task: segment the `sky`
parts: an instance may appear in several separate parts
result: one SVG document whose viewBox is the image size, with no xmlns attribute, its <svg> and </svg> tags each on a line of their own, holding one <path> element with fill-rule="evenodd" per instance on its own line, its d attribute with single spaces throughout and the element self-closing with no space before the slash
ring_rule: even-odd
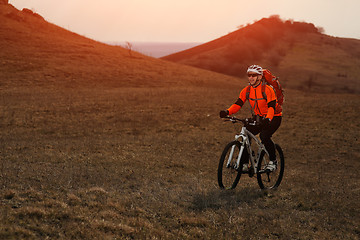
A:
<svg viewBox="0 0 360 240">
<path fill-rule="evenodd" d="M 248 24 L 272 15 L 278 15 L 284 20 L 305 21 L 325 29 L 325 34 L 338 37 L 355 38 L 360 39 L 360 0 L 242 0 L 105 0 L 99 1 L 85 0 L 9 0 L 9 3 L 19 9 L 28 8 L 44 17 L 47 21 L 92 39 L 104 42 L 206 42 L 210 41 L 237 30 L 239 26 Z"/>
</svg>

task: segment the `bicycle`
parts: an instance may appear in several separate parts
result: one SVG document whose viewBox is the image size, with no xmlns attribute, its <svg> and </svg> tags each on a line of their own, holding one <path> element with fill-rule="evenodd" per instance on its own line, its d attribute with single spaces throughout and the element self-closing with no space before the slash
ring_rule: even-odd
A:
<svg viewBox="0 0 360 240">
<path fill-rule="evenodd" d="M 266 168 L 269 161 L 269 155 L 265 147 L 258 138 L 254 136 L 251 132 L 247 130 L 247 126 L 252 125 L 258 125 L 259 122 L 248 119 L 241 119 L 234 117 L 226 117 L 227 121 L 234 123 L 243 123 L 240 133 L 235 135 L 235 140 L 227 144 L 221 155 L 218 168 L 218 183 L 220 188 L 225 189 L 234 189 L 237 185 L 242 174 L 248 174 L 250 178 L 256 175 L 258 183 L 261 189 L 273 189 L 279 186 L 283 177 L 285 164 L 283 151 L 279 145 L 275 143 L 277 165 L 276 169 L 272 171 Z"/>
</svg>

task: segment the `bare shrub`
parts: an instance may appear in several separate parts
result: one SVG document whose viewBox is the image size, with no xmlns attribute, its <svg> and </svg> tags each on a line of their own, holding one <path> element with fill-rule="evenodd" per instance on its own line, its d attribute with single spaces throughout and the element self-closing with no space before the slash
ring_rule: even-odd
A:
<svg viewBox="0 0 360 240">
<path fill-rule="evenodd" d="M 133 49 L 133 45 L 129 42 L 126 42 L 125 45 L 125 47 L 128 51 L 130 57 L 133 57 L 132 53 Z"/>
</svg>

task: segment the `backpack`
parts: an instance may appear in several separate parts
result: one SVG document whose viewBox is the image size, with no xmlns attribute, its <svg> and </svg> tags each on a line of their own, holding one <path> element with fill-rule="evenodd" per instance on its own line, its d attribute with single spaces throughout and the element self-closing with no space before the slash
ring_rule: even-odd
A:
<svg viewBox="0 0 360 240">
<path fill-rule="evenodd" d="M 261 89 L 262 87 L 262 94 L 264 99 L 267 100 L 267 97 L 265 91 L 265 86 L 267 85 L 273 88 L 275 92 L 277 100 L 277 103 L 275 109 L 275 114 L 278 114 L 282 112 L 282 106 L 285 99 L 284 95 L 284 91 L 281 86 L 278 80 L 278 77 L 274 76 L 269 70 L 265 69 L 263 69 L 263 73 L 262 84 Z M 246 90 L 246 99 L 249 100 L 250 89 L 249 85 Z"/>
</svg>

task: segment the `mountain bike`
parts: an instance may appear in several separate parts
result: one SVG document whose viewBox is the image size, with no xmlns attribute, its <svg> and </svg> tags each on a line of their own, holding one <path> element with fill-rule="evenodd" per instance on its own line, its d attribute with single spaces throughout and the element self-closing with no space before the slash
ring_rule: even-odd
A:
<svg viewBox="0 0 360 240">
<path fill-rule="evenodd" d="M 273 189 L 279 186 L 283 177 L 285 164 L 283 151 L 279 145 L 275 143 L 276 155 L 276 168 L 272 170 L 267 169 L 269 161 L 269 155 L 265 147 L 258 138 L 254 136 L 251 132 L 247 130 L 247 127 L 251 125 L 259 125 L 259 122 L 248 119 L 239 119 L 235 117 L 227 117 L 225 121 L 229 121 L 235 124 L 240 122 L 243 123 L 240 133 L 235 135 L 235 140 L 227 144 L 221 155 L 218 167 L 218 183 L 220 188 L 225 189 L 234 189 L 237 185 L 242 174 L 248 174 L 250 177 L 257 176 L 257 182 L 261 189 Z"/>
</svg>

